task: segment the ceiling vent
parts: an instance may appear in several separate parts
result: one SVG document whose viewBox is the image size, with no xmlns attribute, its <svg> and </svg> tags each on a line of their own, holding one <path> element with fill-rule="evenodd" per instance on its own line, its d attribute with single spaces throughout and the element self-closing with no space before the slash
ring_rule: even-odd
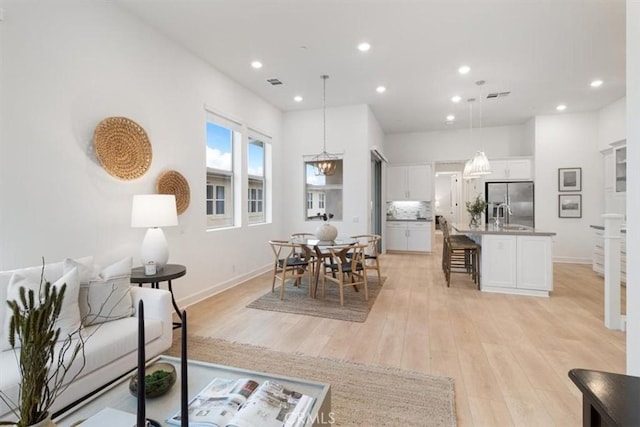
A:
<svg viewBox="0 0 640 427">
<path fill-rule="evenodd" d="M 277 85 L 281 85 L 283 84 L 280 80 L 276 78 L 271 78 L 273 79 L 267 79 L 267 82 L 274 86 Z"/>
<path fill-rule="evenodd" d="M 500 98 L 508 96 L 511 92 L 510 91 L 507 91 L 503 92 L 499 92 L 491 93 L 487 94 L 486 98 L 489 99 Z"/>
</svg>

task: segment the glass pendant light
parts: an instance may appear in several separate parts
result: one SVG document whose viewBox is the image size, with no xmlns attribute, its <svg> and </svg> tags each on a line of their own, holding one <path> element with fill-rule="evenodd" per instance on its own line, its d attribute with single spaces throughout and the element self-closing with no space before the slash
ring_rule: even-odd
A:
<svg viewBox="0 0 640 427">
<path fill-rule="evenodd" d="M 491 174 L 492 172 L 490 164 L 488 159 L 484 151 L 478 150 L 471 161 L 470 169 L 469 174 L 474 177 Z M 482 130 L 482 87 L 485 83 L 484 79 L 475 83 L 480 87 L 480 104 L 479 125 L 479 129 Z"/>
</svg>

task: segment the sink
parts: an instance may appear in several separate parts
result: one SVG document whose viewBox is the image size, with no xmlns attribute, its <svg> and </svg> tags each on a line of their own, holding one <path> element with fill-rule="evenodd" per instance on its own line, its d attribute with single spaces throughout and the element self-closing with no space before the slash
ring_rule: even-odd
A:
<svg viewBox="0 0 640 427">
<path fill-rule="evenodd" d="M 527 226 L 515 224 L 506 224 L 501 226 L 501 228 L 505 230 L 515 230 L 517 231 L 532 230 L 532 228 Z"/>
</svg>

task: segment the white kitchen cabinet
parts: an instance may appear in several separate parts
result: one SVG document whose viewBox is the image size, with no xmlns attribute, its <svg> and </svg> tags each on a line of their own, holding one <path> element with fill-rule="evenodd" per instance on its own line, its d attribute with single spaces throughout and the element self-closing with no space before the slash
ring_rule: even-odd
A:
<svg viewBox="0 0 640 427">
<path fill-rule="evenodd" d="M 411 165 L 409 166 L 391 166 L 387 167 L 387 201 L 400 201 L 404 200 L 419 201 L 431 201 L 432 197 L 432 174 L 430 165 Z"/>
<path fill-rule="evenodd" d="M 414 223 L 410 222 L 407 225 L 407 250 L 412 251 L 427 252 L 431 251 L 431 222 L 418 222 Z"/>
<path fill-rule="evenodd" d="M 627 153 L 626 146 L 622 146 L 614 148 L 613 152 L 613 156 L 615 168 L 614 174 L 615 180 L 615 193 L 626 193 L 627 189 L 627 160 Z"/>
<path fill-rule="evenodd" d="M 594 243 L 592 257 L 592 270 L 601 276 L 604 276 L 604 230 L 600 228 L 594 228 L 593 233 L 593 241 Z M 621 282 L 626 283 L 626 231 L 621 233 L 620 250 L 621 250 L 620 257 L 621 266 L 620 276 Z"/>
<path fill-rule="evenodd" d="M 402 222 L 387 222 L 386 231 L 386 236 L 384 236 L 386 250 L 397 251 L 401 251 L 406 250 L 407 241 L 406 232 L 406 224 Z"/>
<path fill-rule="evenodd" d="M 517 278 L 517 261 L 516 257 L 517 245 L 516 237 L 509 235 L 485 235 L 482 237 L 481 254 L 481 281 L 483 286 L 490 286 L 502 288 L 513 288 Z"/>
<path fill-rule="evenodd" d="M 394 222 L 387 222 L 385 239 L 386 245 L 386 250 L 391 251 L 402 251 L 425 252 L 431 251 L 431 222 L 392 221 Z"/>
<path fill-rule="evenodd" d="M 482 236 L 481 273 L 481 290 L 486 291 L 502 292 L 526 295 L 547 296 L 553 287 L 553 269 L 551 247 L 551 236 L 486 234 Z"/>
<path fill-rule="evenodd" d="M 533 179 L 531 159 L 510 159 L 506 160 L 490 160 L 492 174 L 486 175 L 485 180 L 488 181 L 517 180 L 531 180 Z"/>
</svg>

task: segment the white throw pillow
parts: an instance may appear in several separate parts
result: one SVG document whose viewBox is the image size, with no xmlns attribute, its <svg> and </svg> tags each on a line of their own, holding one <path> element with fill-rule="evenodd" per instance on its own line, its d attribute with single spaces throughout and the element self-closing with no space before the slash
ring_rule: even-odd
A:
<svg viewBox="0 0 640 427">
<path fill-rule="evenodd" d="M 63 262 L 64 273 L 66 273 L 72 269 L 77 267 L 78 271 L 79 281 L 81 285 L 84 284 L 88 284 L 91 279 L 95 278 L 95 267 L 93 263 L 93 256 L 89 256 L 85 257 L 76 259 L 66 258 Z"/>
<path fill-rule="evenodd" d="M 81 284 L 79 296 L 80 313 L 83 325 L 87 326 L 106 322 L 132 316 L 134 312 L 132 298 L 130 292 L 130 280 L 132 264 L 132 257 L 127 257 L 103 269 L 97 277 L 92 279 L 86 284 Z"/>
<path fill-rule="evenodd" d="M 80 319 L 80 312 L 78 304 L 78 298 L 80 286 L 78 272 L 77 268 L 73 268 L 52 284 L 59 291 L 63 284 L 67 285 L 59 317 L 54 326 L 61 329 L 59 337 L 59 340 L 64 340 L 71 334 L 77 331 L 81 324 Z M 40 275 L 26 274 L 23 272 L 17 272 L 12 275 L 7 292 L 7 301 L 17 300 L 20 304 L 20 295 L 19 291 L 22 286 L 27 290 L 33 290 L 37 295 L 40 289 Z M 0 344 L 0 349 L 7 350 L 12 349 L 8 341 L 10 320 L 13 314 L 11 310 L 7 310 L 7 314 L 5 318 L 5 323 L 3 340 Z M 17 338 L 15 345 L 20 346 Z"/>
</svg>

